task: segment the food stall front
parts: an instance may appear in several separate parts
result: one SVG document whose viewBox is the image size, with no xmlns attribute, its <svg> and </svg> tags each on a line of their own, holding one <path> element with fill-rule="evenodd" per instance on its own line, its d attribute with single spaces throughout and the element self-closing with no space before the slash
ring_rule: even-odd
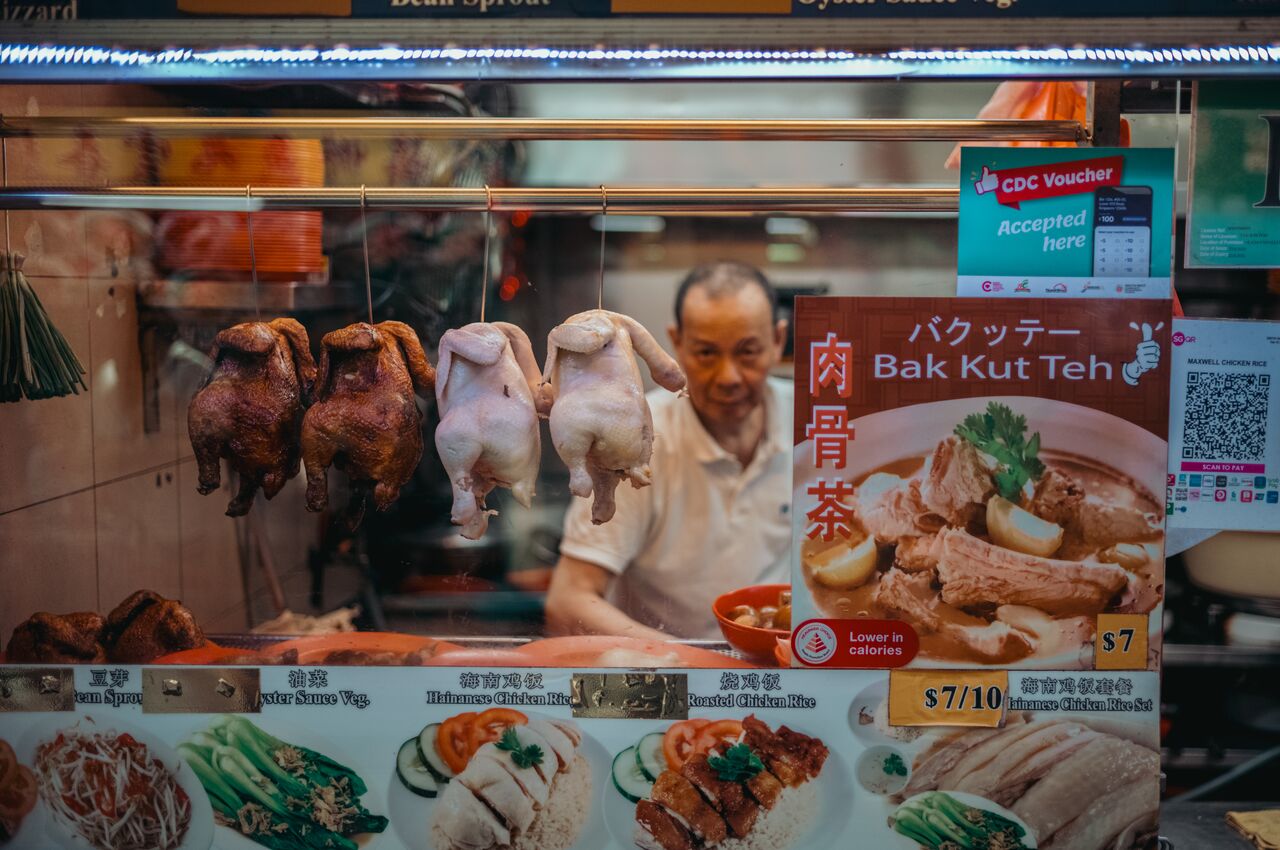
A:
<svg viewBox="0 0 1280 850">
<path fill-rule="evenodd" d="M 1280 16 L 1257 5 L 1146 3 L 1140 13 L 1025 1 L 952 6 L 747 2 L 271 4 L 152 2 L 128 10 L 82 1 L 6 7 L 0 47 L 5 267 L 0 292 L 0 453 L 0 845 L 145 850 L 228 848 L 788 848 L 827 842 L 882 848 L 1148 848 L 1161 841 L 1162 756 L 1177 788 L 1199 781 L 1163 743 L 1161 667 L 1193 654 L 1163 639 L 1176 608 L 1165 575 L 1167 438 L 1179 187 L 1174 154 L 1194 81 L 1280 74 Z M 1014 241 L 973 252 L 974 197 L 1061 263 L 1049 274 L 1027 267 Z M 1087 210 L 1038 212 L 1070 193 L 1017 194 L 1042 153 L 1058 186 L 1086 184 Z M 745 451 L 717 436 L 716 403 L 762 425 Z M 634 562 L 654 571 L 637 605 L 609 591 Z M 977 296 L 954 298 L 969 253 L 1016 266 L 975 272 Z M 585 560 L 602 582 L 565 596 L 566 560 Z M 1093 263 L 1076 281 L 1062 257 L 1077 248 Z M 1086 297 L 1095 278 L 1116 278 L 1114 298 Z M 596 628 L 601 605 L 627 620 L 621 629 Z M 1241 662 L 1265 669 L 1276 653 L 1258 649 Z"/>
</svg>

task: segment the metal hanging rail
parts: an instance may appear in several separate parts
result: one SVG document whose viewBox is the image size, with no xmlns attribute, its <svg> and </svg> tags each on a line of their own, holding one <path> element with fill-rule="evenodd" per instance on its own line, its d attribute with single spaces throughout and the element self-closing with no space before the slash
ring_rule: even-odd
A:
<svg viewBox="0 0 1280 850">
<path fill-rule="evenodd" d="M 911 119 L 715 120 L 367 117 L 131 117 L 34 117 L 0 116 L 0 137 L 76 136 L 86 134 L 121 136 L 145 132 L 164 137 L 202 136 L 403 137 L 451 139 L 602 140 L 694 141 L 699 140 L 780 141 L 1037 141 L 1086 142 L 1087 131 L 1079 122 L 1054 120 L 921 120 Z"/>
<path fill-rule="evenodd" d="M 685 214 L 779 212 L 814 213 L 863 212 L 956 212 L 959 190 L 954 188 L 826 188 L 804 187 L 744 188 L 606 187 L 578 188 L 500 188 L 364 187 L 336 188 L 231 187 L 123 187 L 100 189 L 42 188 L 13 188 L 0 191 L 0 210 L 121 209 L 222 211 L 228 212 L 329 209 L 359 209 L 363 203 L 370 209 L 399 210 L 588 213 L 601 211 L 607 193 L 608 214 Z"/>
</svg>

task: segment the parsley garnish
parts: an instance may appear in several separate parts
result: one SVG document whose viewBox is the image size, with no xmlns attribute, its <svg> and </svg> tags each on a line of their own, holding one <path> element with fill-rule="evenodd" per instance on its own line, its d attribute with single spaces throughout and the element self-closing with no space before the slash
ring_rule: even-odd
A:
<svg viewBox="0 0 1280 850">
<path fill-rule="evenodd" d="M 907 776 L 908 772 L 905 764 L 901 756 L 896 753 L 890 753 L 885 759 L 882 765 L 883 772 L 888 775 Z"/>
<path fill-rule="evenodd" d="M 1040 436 L 1038 431 L 1026 440 L 1027 425 L 1025 416 L 1016 415 L 1007 406 L 990 401 L 984 414 L 971 414 L 955 429 L 955 433 L 972 444 L 980 451 L 995 458 L 1000 465 L 994 476 L 994 481 L 1001 496 L 1014 503 L 1021 501 L 1023 487 L 1030 481 L 1043 475 L 1045 467 L 1038 457 L 1040 446 Z"/>
<path fill-rule="evenodd" d="M 717 774 L 722 781 L 733 782 L 744 782 L 754 777 L 764 769 L 764 764 L 756 754 L 744 743 L 739 743 L 728 748 L 725 752 L 723 757 L 717 756 L 711 756 L 708 760 L 709 765 Z"/>
<path fill-rule="evenodd" d="M 536 745 L 522 746 L 515 731 L 514 727 L 507 727 L 496 745 L 499 750 L 511 752 L 512 761 L 518 768 L 525 769 L 539 765 L 543 762 L 544 756 L 542 749 Z"/>
</svg>

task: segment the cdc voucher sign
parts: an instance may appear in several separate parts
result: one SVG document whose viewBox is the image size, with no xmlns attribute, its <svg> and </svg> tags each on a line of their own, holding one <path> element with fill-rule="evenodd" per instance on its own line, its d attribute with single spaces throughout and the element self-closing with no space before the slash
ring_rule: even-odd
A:
<svg viewBox="0 0 1280 850">
<path fill-rule="evenodd" d="M 958 267 L 959 296 L 1094 297 L 1168 298 L 1170 294 L 1171 238 L 1173 219 L 1173 153 L 1172 149 L 996 148 L 965 148 L 962 161 Z"/>
</svg>

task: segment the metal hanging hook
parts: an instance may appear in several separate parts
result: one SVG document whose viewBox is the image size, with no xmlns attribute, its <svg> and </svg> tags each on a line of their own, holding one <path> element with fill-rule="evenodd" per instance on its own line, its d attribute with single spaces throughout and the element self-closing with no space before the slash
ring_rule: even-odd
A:
<svg viewBox="0 0 1280 850">
<path fill-rule="evenodd" d="M 0 137 L 0 170 L 4 188 L 9 189 L 8 178 L 7 137 Z M 12 254 L 10 223 L 10 212 L 7 207 L 4 211 L 5 245 L 6 254 Z"/>
<path fill-rule="evenodd" d="M 488 184 L 484 184 L 484 188 L 486 196 L 486 206 L 484 222 L 483 270 L 482 277 L 480 315 L 480 321 L 485 323 L 487 294 L 490 282 L 490 271 L 489 267 L 491 247 L 491 220 L 493 205 L 492 191 Z"/>
<path fill-rule="evenodd" d="M 603 296 L 605 261 L 605 243 L 607 231 L 608 199 L 606 187 L 601 183 L 600 188 L 602 205 L 601 210 L 598 290 L 598 309 L 603 309 Z"/>
<path fill-rule="evenodd" d="M 373 324 L 373 308 L 371 290 L 370 256 L 368 240 L 366 184 L 360 184 L 360 207 L 364 270 L 368 318 L 369 324 Z"/>
<path fill-rule="evenodd" d="M 251 185 L 246 184 L 246 221 L 251 272 L 251 277 L 255 319 L 261 320 L 260 299 L 260 293 L 253 228 L 253 217 Z"/>
</svg>

